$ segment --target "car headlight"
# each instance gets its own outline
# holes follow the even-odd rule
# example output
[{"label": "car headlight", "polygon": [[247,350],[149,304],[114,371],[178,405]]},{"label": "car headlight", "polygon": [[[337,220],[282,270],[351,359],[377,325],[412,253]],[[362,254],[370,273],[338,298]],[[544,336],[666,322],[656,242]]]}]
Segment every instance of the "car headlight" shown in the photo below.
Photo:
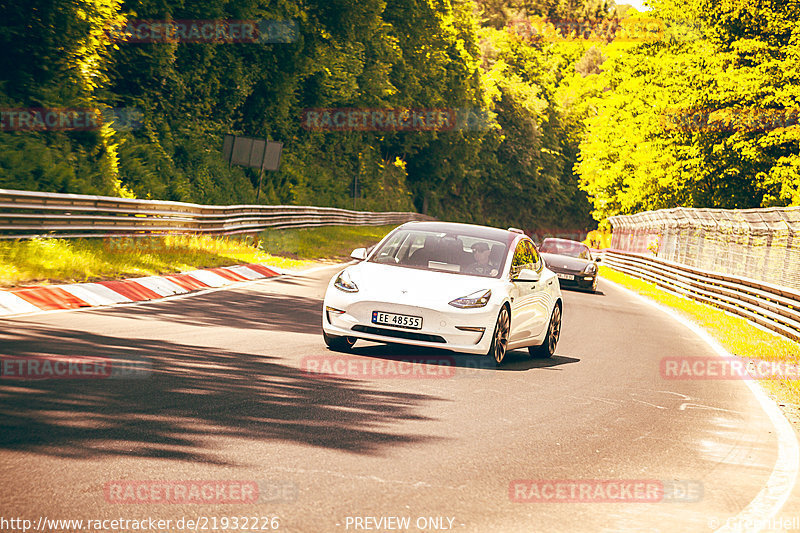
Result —
[{"label": "car headlight", "polygon": [[597,267],[594,263],[590,263],[584,268],[583,272],[589,274],[593,274],[597,272]]},{"label": "car headlight", "polygon": [[358,292],[359,288],[352,280],[347,270],[343,270],[339,275],[335,281],[334,286],[338,289],[350,293]]},{"label": "car headlight", "polygon": [[449,302],[449,305],[459,308],[478,308],[486,306],[491,296],[491,290],[480,290],[466,296],[455,299]]}]

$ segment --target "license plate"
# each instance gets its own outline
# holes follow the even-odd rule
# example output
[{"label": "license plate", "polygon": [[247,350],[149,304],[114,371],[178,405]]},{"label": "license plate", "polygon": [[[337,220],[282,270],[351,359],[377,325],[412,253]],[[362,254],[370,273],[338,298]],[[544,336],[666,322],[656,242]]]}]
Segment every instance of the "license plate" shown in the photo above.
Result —
[{"label": "license plate", "polygon": [[574,275],[570,274],[556,273],[558,274],[556,274],[558,278],[568,280],[574,280]]},{"label": "license plate", "polygon": [[372,312],[372,323],[411,329],[422,329],[422,317],[397,314],[375,311]]}]

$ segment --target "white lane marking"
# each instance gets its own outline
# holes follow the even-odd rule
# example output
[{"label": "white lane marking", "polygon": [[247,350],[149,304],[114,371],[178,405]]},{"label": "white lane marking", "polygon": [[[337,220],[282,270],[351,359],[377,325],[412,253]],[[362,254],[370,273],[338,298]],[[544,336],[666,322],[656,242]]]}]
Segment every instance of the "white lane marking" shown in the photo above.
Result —
[{"label": "white lane marking", "polygon": [[727,409],[709,406],[693,403],[683,403],[679,406],[678,410],[682,411],[687,409],[712,410],[728,412],[738,414],[742,414],[738,411],[735,411]]},{"label": "white lane marking", "polygon": [[667,407],[662,406],[658,405],[648,402],[634,398],[630,398],[634,401],[640,403],[659,409],[667,409]]},{"label": "white lane marking", "polygon": [[[717,529],[714,533],[757,533],[770,523],[780,511],[792,493],[800,468],[800,447],[793,427],[776,404],[767,395],[754,380],[741,380],[748,386],[775,428],[778,447],[778,452],[774,468],[765,486],[747,506],[735,516],[728,519],[723,526]],[[710,346],[720,357],[729,358],[734,357],[704,330],[699,326],[684,317],[652,300],[609,280],[602,280],[624,291],[666,314],[689,329]]]},{"label": "white lane marking", "polygon": [[688,400],[693,399],[689,396],[681,393],[670,391],[655,391],[660,393],[676,395],[681,397],[686,400]]},{"label": "white lane marking", "polygon": [[589,399],[590,399],[607,403],[613,405],[619,405],[622,401],[623,400],[615,399],[610,399],[597,397],[589,396],[585,397]]}]

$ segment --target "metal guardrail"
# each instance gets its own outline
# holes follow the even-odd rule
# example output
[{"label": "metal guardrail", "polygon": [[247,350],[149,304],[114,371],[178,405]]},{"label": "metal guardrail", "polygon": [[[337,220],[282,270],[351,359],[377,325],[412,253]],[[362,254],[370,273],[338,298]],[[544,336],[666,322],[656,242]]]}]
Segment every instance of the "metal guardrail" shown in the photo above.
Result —
[{"label": "metal guardrail", "polygon": [[674,208],[608,217],[613,228],[612,249],[639,253],[654,252],[658,258],[674,261],[685,265],[735,276],[746,276],[800,290],[800,206],[750,209]]},{"label": "metal guardrail", "polygon": [[46,236],[57,238],[120,236],[146,236],[170,234],[206,234],[223,235],[253,232],[268,228],[309,227],[332,225],[379,225],[398,224],[415,220],[432,220],[430,216],[407,212],[366,212],[324,207],[281,205],[277,206],[251,205],[211,206],[187,203],[119,198],[113,197],[25,191],[0,189],[0,239],[26,239]]},{"label": "metal guardrail", "polygon": [[800,340],[800,290],[780,286],[749,278],[736,277],[697,268],[647,255],[615,250],[603,250],[605,264],[616,270],[651,282],[671,292],[697,300],[721,308],[796,341]]}]

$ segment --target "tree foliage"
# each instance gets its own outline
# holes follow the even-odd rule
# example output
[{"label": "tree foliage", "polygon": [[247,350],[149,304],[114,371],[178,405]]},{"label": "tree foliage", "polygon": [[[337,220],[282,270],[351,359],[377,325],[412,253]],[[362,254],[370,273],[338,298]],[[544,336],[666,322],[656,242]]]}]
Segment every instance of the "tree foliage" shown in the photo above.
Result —
[{"label": "tree foliage", "polygon": [[[552,227],[584,228],[591,224],[586,194],[580,190],[574,169],[584,126],[581,108],[564,105],[565,91],[585,92],[595,81],[578,84],[575,64],[587,79],[604,76],[603,54],[583,44],[562,46],[520,35],[510,23],[534,15],[557,18],[582,17],[594,20],[616,16],[613,6],[596,0],[240,0],[13,0],[0,6],[0,41],[5,52],[0,59],[0,105],[6,108],[135,108],[141,111],[141,126],[127,131],[108,123],[94,131],[0,132],[0,187],[50,191],[116,195],[207,203],[255,203],[259,177],[256,171],[226,164],[222,156],[222,138],[227,132],[284,142],[281,170],[265,174],[259,202],[309,204],[384,210],[420,210],[440,218],[529,228]],[[116,40],[109,28],[129,20],[292,20],[298,29],[292,42],[256,43],[139,43]],[[320,108],[401,108],[473,110],[481,119],[478,127],[441,131],[310,131],[302,126],[303,110]]]},{"label": "tree foliage", "polygon": [[609,56],[600,73],[574,83],[589,103],[582,110],[587,123],[577,168],[582,186],[593,200],[595,217],[599,220],[609,215],[675,206],[739,208],[800,204],[800,126],[796,125],[800,102],[799,53],[800,25],[798,4],[776,0],[755,3],[733,0],[723,2],[659,0],[654,2],[654,16],[664,21],[664,34],[652,42],[607,46],[605,51]]}]

